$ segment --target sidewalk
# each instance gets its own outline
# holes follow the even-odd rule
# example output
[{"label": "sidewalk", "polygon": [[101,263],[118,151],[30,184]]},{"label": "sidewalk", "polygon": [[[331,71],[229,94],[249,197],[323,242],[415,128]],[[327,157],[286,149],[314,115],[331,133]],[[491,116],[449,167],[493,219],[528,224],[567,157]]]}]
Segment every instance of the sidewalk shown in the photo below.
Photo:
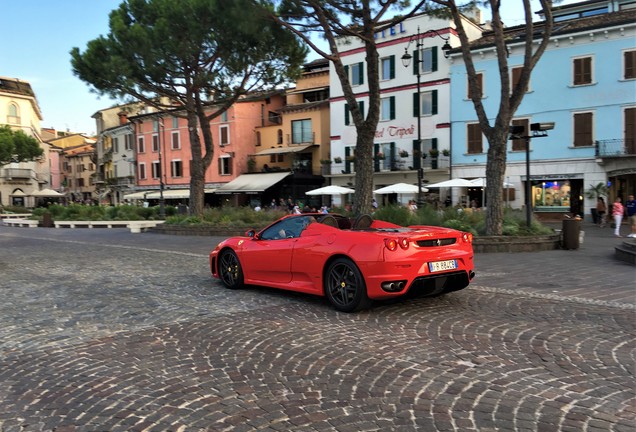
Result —
[{"label": "sidewalk", "polygon": [[[484,253],[475,255],[475,270],[477,275],[473,282],[475,286],[512,292],[522,291],[536,295],[562,298],[564,296],[576,301],[615,306],[636,306],[636,266],[617,260],[614,256],[614,248],[624,241],[636,241],[636,239],[615,237],[611,227],[600,228],[589,222],[581,221],[582,242],[576,250],[566,250],[562,249],[540,252],[504,253]],[[621,233],[624,237],[630,230],[628,225],[622,224]],[[562,229],[562,223],[547,223],[554,229]]]}]

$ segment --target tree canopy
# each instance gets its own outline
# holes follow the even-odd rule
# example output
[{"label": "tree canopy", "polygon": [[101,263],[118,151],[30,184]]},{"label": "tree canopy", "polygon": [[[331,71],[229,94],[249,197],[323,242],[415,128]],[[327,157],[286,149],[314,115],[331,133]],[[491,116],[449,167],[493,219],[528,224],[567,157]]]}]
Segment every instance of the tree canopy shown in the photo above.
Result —
[{"label": "tree canopy", "polygon": [[192,155],[190,209],[195,215],[203,212],[205,172],[213,159],[214,149],[210,120],[222,114],[241,96],[251,92],[274,88],[299,75],[307,50],[294,35],[267,18],[266,10],[260,3],[249,0],[222,1],[218,0],[126,0],[110,14],[110,33],[89,42],[83,53],[76,47],[71,50],[71,60],[73,71],[79,78],[91,85],[94,91],[116,97],[128,97],[155,106],[161,110],[178,108],[169,115],[180,115],[187,118]]},{"label": "tree canopy", "polygon": [[36,139],[27,135],[22,130],[14,131],[8,126],[0,126],[0,165],[4,165],[13,162],[22,162],[31,161],[43,155],[43,150]]}]

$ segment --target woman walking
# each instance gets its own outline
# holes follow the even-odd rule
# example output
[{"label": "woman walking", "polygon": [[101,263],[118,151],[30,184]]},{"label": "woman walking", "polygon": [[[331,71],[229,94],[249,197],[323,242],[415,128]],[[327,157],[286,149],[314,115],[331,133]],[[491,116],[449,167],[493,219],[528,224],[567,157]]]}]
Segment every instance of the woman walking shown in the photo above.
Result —
[{"label": "woman walking", "polygon": [[616,197],[614,204],[613,202],[612,213],[615,224],[615,228],[614,235],[617,237],[621,237],[620,232],[620,228],[624,212],[625,211],[623,206],[621,197]]}]

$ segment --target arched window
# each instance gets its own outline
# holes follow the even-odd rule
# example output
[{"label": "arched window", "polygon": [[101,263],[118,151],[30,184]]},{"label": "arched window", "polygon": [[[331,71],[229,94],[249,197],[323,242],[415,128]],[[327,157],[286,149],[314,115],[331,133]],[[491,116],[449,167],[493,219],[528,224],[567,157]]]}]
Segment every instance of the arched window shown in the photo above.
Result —
[{"label": "arched window", "polygon": [[12,124],[20,124],[19,109],[17,104],[12,102],[10,102],[8,106],[8,110],[7,123]]}]

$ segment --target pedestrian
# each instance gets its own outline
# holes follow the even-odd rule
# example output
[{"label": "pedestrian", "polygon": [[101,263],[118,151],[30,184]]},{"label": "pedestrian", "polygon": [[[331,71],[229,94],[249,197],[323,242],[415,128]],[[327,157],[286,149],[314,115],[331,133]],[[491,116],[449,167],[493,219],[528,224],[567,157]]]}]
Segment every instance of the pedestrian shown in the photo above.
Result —
[{"label": "pedestrian", "polygon": [[597,224],[600,228],[604,227],[605,215],[607,208],[604,200],[602,197],[598,197],[597,200],[596,208],[597,212]]},{"label": "pedestrian", "polygon": [[613,204],[612,211],[612,215],[614,219],[615,227],[614,235],[617,237],[621,237],[620,232],[620,228],[625,210],[622,204],[622,200],[620,196],[617,196]]},{"label": "pedestrian", "polygon": [[631,233],[626,237],[636,238],[636,201],[633,194],[628,196],[628,199],[625,204],[628,219],[630,223],[631,229]]}]

